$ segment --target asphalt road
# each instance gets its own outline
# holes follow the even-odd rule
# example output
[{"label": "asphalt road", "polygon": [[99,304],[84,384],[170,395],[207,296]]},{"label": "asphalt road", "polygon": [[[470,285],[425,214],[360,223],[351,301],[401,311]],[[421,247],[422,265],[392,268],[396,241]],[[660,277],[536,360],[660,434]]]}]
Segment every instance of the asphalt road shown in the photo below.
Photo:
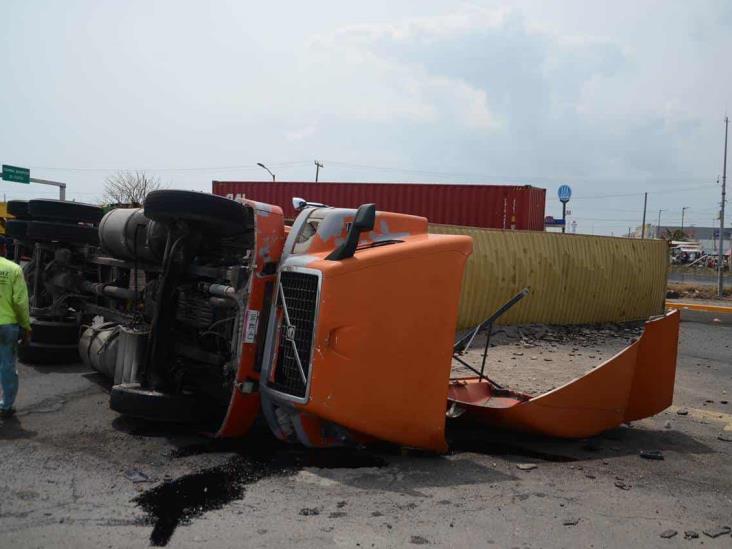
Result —
[{"label": "asphalt road", "polygon": [[[380,452],[315,452],[275,444],[263,433],[239,443],[221,445],[182,428],[168,429],[120,418],[108,409],[107,389],[102,380],[82,367],[20,367],[21,383],[17,418],[0,423],[0,547],[144,547],[153,542],[174,547],[262,547],[299,546],[393,547],[417,544],[457,547],[521,547],[732,546],[730,533],[713,538],[703,532],[732,525],[732,405],[726,403],[732,396],[732,317],[686,311],[683,318],[674,408],[659,415],[584,441],[562,441],[486,432],[457,435],[452,455],[435,457],[384,449]],[[661,450],[662,461],[641,459],[640,450]],[[536,468],[522,471],[517,464],[536,464]],[[668,539],[660,537],[667,529],[678,533]]]}]

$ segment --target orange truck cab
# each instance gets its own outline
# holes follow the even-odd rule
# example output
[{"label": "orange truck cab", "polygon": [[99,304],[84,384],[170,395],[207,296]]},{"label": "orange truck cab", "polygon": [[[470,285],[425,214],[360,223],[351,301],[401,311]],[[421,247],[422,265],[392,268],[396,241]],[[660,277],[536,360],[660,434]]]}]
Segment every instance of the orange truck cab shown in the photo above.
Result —
[{"label": "orange truck cab", "polygon": [[263,414],[277,437],[317,448],[378,439],[402,445],[446,452],[445,414],[460,291],[465,263],[472,250],[471,237],[427,234],[427,218],[377,211],[372,203],[355,210],[319,206],[305,208],[296,219],[287,238],[277,274],[277,288],[272,303],[260,383]]}]

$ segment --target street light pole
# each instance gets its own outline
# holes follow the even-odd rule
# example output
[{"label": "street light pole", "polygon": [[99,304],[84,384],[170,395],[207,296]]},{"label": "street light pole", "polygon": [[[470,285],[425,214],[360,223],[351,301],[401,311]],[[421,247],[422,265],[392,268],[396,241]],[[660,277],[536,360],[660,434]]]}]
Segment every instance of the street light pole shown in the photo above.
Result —
[{"label": "street light pole", "polygon": [[656,238],[659,238],[660,228],[661,218],[661,214],[664,210],[663,209],[659,209],[658,214],[658,218],[656,232]]},{"label": "street light pole", "polygon": [[684,220],[685,210],[691,208],[689,207],[682,207],[681,226],[681,231],[683,234],[684,226]]},{"label": "street light pole", "polygon": [[274,181],[275,183],[275,174],[271,172],[271,170],[264,165],[264,164],[260,162],[256,164],[258,165],[258,166],[264,169],[271,175],[273,183]]}]

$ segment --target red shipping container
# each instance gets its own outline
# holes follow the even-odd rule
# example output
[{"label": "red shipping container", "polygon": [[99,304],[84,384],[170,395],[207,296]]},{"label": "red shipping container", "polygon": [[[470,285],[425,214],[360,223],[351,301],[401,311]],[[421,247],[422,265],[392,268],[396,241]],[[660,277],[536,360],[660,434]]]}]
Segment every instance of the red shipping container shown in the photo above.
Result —
[{"label": "red shipping container", "polygon": [[432,223],[503,229],[544,230],[545,202],[546,190],[530,186],[400,183],[288,182],[244,181],[213,181],[213,193],[235,199],[245,198],[282,207],[287,218],[294,218],[296,213],[291,203],[293,197],[300,197],[309,201],[325,203],[329,206],[355,208],[364,203],[376,203],[377,209],[424,216]]}]

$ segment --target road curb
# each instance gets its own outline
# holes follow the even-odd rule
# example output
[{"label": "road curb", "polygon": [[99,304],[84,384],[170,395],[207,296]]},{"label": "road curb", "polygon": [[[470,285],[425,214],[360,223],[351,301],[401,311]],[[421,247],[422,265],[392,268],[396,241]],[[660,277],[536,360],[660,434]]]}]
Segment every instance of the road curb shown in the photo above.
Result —
[{"label": "road curb", "polygon": [[710,305],[694,303],[686,303],[670,301],[666,301],[666,308],[673,308],[681,310],[691,310],[722,313],[732,314],[732,306],[728,306]]}]

